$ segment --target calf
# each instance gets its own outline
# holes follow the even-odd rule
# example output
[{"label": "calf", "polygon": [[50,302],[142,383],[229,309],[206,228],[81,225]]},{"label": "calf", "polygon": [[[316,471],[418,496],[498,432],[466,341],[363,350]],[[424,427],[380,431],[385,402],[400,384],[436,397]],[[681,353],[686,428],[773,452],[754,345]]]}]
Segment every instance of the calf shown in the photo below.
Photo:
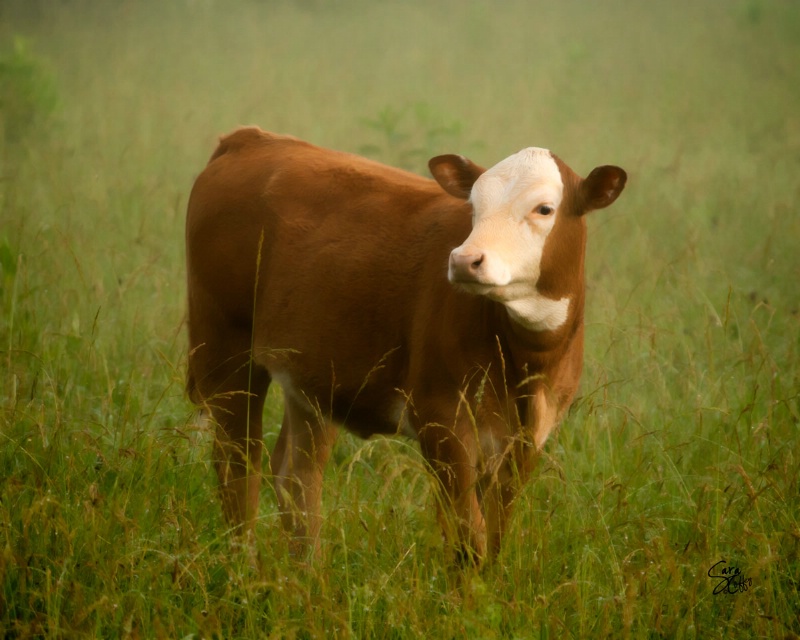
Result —
[{"label": "calf", "polygon": [[573,399],[583,366],[585,213],[611,205],[625,186],[626,172],[615,166],[597,167],[583,180],[549,150],[527,147],[486,171],[460,155],[437,156],[428,163],[435,181],[364,159],[251,127],[224,136],[191,191],[186,226],[189,320],[188,392],[193,401],[208,409],[217,426],[214,456],[224,512],[232,527],[251,533],[257,515],[262,453],[262,409],[269,384],[276,380],[284,390],[282,427],[270,461],[282,522],[299,546],[318,544],[322,473],[340,425],[360,436],[403,433],[417,439],[442,491],[440,517],[446,536],[462,556],[476,561],[498,550],[512,504],[550,433]]}]

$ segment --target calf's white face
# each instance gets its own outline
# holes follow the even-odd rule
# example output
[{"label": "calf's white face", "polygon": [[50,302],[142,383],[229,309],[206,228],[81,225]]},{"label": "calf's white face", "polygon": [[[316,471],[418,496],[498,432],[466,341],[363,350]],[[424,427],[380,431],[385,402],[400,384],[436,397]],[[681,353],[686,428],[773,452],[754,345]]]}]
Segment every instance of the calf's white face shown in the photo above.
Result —
[{"label": "calf's white face", "polygon": [[[582,180],[545,149],[527,148],[513,155],[486,171],[462,156],[452,155],[437,156],[428,162],[431,173],[446,192],[471,203],[473,214],[473,229],[463,243],[450,252],[447,278],[455,285],[469,292],[488,297],[505,305],[512,319],[532,331],[553,331],[566,322],[572,300],[569,295],[556,300],[542,295],[537,288],[541,278],[542,262],[548,240],[557,241],[562,248],[574,241],[571,261],[583,248],[583,234],[575,235],[573,219],[590,211],[607,207],[614,202],[624,188],[627,178],[625,171],[613,165],[598,166]],[[561,215],[568,215],[573,232],[553,232]],[[565,199],[565,187],[561,166],[568,174],[570,211],[561,211]],[[562,260],[557,268],[565,267]]]},{"label": "calf's white face", "polygon": [[507,158],[479,176],[471,191],[470,200],[473,207],[473,230],[463,244],[451,252],[447,279],[470,292],[483,295],[505,304],[513,318],[532,330],[552,330],[563,324],[567,317],[569,298],[553,300],[540,295],[536,289],[545,244],[558,216],[564,189],[561,173],[551,153],[547,149],[527,148]]}]

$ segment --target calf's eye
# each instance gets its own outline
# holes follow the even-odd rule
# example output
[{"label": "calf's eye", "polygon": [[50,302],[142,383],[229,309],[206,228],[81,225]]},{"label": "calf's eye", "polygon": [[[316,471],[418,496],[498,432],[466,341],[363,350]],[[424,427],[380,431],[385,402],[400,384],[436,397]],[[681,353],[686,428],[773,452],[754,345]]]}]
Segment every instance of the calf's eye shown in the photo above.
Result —
[{"label": "calf's eye", "polygon": [[554,209],[554,208],[548,205],[539,205],[535,210],[535,212],[540,214],[543,215],[549,215],[553,213]]}]

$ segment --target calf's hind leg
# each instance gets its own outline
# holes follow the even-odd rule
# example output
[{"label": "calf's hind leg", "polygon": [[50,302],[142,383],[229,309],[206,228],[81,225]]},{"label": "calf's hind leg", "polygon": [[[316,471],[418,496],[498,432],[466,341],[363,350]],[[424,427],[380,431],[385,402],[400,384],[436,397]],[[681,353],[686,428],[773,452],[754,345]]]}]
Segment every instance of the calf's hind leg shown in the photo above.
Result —
[{"label": "calf's hind leg", "polygon": [[320,512],[323,470],[328,460],[338,431],[309,408],[307,404],[297,401],[286,394],[282,427],[270,461],[283,528],[292,535],[291,550],[293,554],[300,555],[309,547],[319,551],[319,536],[322,520]]},{"label": "calf's hind leg", "polygon": [[224,515],[230,527],[238,534],[252,535],[257,515],[262,461],[262,416],[265,398],[270,381],[269,373],[250,362],[250,333],[245,331],[209,332],[202,336],[193,334],[189,362],[189,390],[193,400],[210,413],[215,425],[213,452],[214,465],[219,479],[219,491]]},{"label": "calf's hind leg", "polygon": [[262,474],[262,412],[268,383],[259,380],[257,384],[261,389],[255,390],[253,382],[249,391],[231,393],[230,399],[216,401],[212,414],[217,424],[213,458],[219,481],[219,490],[224,513],[229,525],[239,531],[249,533],[253,531],[258,511],[259,492]]}]

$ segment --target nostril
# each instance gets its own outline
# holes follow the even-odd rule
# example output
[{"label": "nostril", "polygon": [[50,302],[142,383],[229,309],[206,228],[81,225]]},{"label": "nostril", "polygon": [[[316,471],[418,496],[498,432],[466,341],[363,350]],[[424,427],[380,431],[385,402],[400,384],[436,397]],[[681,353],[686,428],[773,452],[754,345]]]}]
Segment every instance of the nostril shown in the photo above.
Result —
[{"label": "nostril", "polygon": [[485,254],[476,252],[462,253],[455,251],[450,255],[450,278],[452,281],[465,282],[476,282],[481,278],[482,266],[485,260]]}]

